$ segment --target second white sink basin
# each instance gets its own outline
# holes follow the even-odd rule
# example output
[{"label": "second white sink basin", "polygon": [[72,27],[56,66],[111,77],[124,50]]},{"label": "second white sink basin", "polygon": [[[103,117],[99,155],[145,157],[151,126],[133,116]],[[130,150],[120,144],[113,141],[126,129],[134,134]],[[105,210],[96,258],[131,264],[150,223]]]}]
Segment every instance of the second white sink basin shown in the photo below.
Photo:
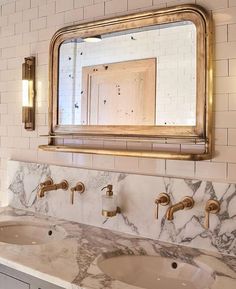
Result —
[{"label": "second white sink basin", "polygon": [[214,281],[211,269],[207,269],[181,262],[174,261],[167,258],[151,256],[120,256],[118,257],[114,257],[98,261],[98,268],[112,278],[126,283],[135,286],[148,289],[206,289],[210,287]]},{"label": "second white sink basin", "polygon": [[32,222],[8,221],[6,222],[0,222],[0,242],[22,245],[31,245],[42,244],[50,242],[65,239],[66,233],[62,227]]}]

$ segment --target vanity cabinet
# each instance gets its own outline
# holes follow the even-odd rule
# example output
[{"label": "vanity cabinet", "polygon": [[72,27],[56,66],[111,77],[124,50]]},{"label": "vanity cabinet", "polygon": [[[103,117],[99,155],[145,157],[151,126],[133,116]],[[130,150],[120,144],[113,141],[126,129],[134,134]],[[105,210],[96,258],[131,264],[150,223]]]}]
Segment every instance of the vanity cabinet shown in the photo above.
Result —
[{"label": "vanity cabinet", "polygon": [[15,279],[15,278],[3,273],[0,273],[0,288],[3,289],[11,289],[15,288],[20,289],[29,289],[30,287],[30,285],[29,284],[19,280]]},{"label": "vanity cabinet", "polygon": [[59,287],[26,274],[10,268],[3,265],[0,265],[0,289],[64,289],[61,287]]}]

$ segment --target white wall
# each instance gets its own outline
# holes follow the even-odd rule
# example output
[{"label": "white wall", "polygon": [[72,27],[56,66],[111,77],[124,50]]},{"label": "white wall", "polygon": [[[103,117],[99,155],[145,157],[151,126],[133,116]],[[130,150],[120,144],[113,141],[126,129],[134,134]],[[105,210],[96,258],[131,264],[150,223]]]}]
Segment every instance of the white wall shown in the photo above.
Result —
[{"label": "white wall", "polygon": [[[0,151],[2,192],[5,192],[6,168],[7,159],[11,158],[20,160],[52,163],[75,166],[142,173],[203,178],[236,182],[236,0],[201,0],[191,1],[137,0],[19,0],[0,0],[1,7],[0,26],[0,82],[1,102],[0,106],[1,120],[0,126],[1,146]],[[45,152],[36,150],[38,145],[47,143],[47,139],[38,136],[48,133],[47,121],[48,99],[48,49],[50,39],[55,31],[61,27],[78,22],[113,16],[117,14],[123,14],[141,10],[175,5],[183,3],[197,3],[212,11],[215,22],[216,39],[215,52],[215,113],[216,155],[212,161],[196,162],[178,161],[120,157],[56,153]],[[25,131],[21,123],[21,66],[23,58],[34,54],[37,58],[37,102],[36,129],[33,133]],[[126,147],[130,148],[133,144],[127,143]],[[104,147],[110,142],[106,141]]]}]

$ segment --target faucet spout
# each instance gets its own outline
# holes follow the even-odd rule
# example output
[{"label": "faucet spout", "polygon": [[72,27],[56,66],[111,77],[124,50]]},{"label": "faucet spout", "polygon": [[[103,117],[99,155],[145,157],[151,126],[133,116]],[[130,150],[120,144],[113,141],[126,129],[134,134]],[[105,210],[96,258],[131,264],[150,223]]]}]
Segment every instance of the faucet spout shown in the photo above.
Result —
[{"label": "faucet spout", "polygon": [[166,213],[166,219],[169,220],[173,220],[174,218],[174,213],[180,210],[189,209],[191,209],[194,205],[194,201],[192,197],[185,197],[182,201],[173,205],[169,207]]},{"label": "faucet spout", "polygon": [[63,190],[67,190],[69,186],[67,181],[65,180],[63,180],[63,181],[57,184],[53,184],[45,185],[41,186],[38,192],[38,197],[40,198],[44,197],[46,192],[54,190],[63,189]]}]

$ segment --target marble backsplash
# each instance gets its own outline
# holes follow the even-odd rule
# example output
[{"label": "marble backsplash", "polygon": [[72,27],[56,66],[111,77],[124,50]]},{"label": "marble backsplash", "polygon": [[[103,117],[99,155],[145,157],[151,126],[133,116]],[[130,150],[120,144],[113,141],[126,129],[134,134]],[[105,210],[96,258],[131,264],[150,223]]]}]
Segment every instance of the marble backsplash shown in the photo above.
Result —
[{"label": "marble backsplash", "polygon": [[[236,256],[236,184],[218,183],[207,181],[129,174],[58,166],[53,165],[8,161],[8,193],[9,205],[13,207],[36,212],[42,214],[115,230],[140,236],[207,250],[215,251]],[[176,213],[172,222],[165,219],[166,207],[159,206],[159,219],[155,219],[155,200],[161,192],[169,193],[172,204],[181,201],[184,196],[193,196],[195,203],[194,208]],[[45,180],[48,176],[52,177],[55,183],[59,182],[66,178],[71,188],[80,180],[85,184],[86,190],[81,196],[76,192],[74,204],[70,204],[70,190],[66,191],[60,190],[46,193],[44,198],[37,199],[38,184]],[[113,184],[114,192],[117,196],[122,213],[112,218],[106,219],[101,214],[101,189],[108,184]],[[221,209],[218,215],[210,215],[210,227],[207,231],[203,225],[205,217],[204,207],[209,198],[218,199],[221,203]]]}]

